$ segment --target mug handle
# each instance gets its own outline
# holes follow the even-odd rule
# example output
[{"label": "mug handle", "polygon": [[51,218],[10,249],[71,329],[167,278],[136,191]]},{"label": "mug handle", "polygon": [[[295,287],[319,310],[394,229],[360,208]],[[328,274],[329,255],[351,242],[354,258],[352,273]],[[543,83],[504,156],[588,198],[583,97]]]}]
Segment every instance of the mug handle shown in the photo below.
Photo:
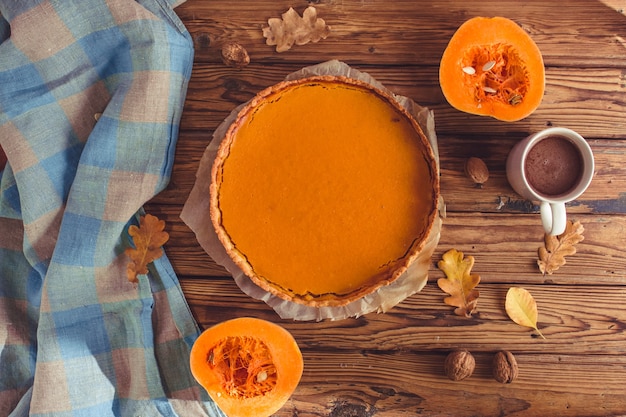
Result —
[{"label": "mug handle", "polygon": [[566,230],[566,212],[564,203],[549,203],[542,200],[540,207],[541,219],[545,232],[551,235],[560,235]]}]

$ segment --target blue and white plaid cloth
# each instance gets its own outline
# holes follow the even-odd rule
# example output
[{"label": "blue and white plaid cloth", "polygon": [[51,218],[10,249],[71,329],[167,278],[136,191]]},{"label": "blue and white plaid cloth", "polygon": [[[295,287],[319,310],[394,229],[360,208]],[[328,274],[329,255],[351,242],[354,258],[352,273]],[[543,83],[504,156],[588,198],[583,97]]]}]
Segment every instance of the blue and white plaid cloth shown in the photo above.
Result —
[{"label": "blue and white plaid cloth", "polygon": [[156,261],[138,285],[127,282],[126,273],[127,224],[135,222],[143,204],[166,186],[171,172],[182,109],[193,60],[193,44],[187,31],[173,11],[174,0],[0,0],[0,144],[8,156],[8,163],[0,173],[0,416],[223,416],[193,379],[188,368],[189,347],[200,332],[186,304],[176,277],[166,256]]}]

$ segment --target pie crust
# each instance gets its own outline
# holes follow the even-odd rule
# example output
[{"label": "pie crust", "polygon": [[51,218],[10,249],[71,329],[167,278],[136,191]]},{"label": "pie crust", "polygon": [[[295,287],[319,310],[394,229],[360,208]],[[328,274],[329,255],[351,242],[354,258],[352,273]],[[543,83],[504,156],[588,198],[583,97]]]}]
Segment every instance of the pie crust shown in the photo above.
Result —
[{"label": "pie crust", "polygon": [[436,159],[428,139],[412,116],[389,94],[364,82],[341,76],[314,76],[294,81],[285,81],[262,91],[241,109],[220,144],[211,173],[210,198],[210,216],[218,238],[235,264],[259,287],[283,299],[314,307],[346,305],[396,280],[418,256],[428,238],[437,214],[439,189]]}]

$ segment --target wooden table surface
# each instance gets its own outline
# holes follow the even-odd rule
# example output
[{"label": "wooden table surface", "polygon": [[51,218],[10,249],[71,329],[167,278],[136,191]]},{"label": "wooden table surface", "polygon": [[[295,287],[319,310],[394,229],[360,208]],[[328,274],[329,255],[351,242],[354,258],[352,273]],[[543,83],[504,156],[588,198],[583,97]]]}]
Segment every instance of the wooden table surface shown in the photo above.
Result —
[{"label": "wooden table surface", "polygon": [[[189,0],[176,9],[194,39],[197,54],[184,110],[171,185],[147,205],[145,210],[166,220],[171,239],[165,247],[194,315],[203,328],[238,316],[253,316],[279,323],[292,333],[303,351],[305,370],[299,387],[277,416],[383,417],[398,416],[603,416],[626,415],[626,20],[626,1],[565,0],[558,2],[521,1],[384,0],[255,1]],[[216,127],[236,106],[301,67],[336,58],[375,77],[393,91],[435,110],[441,165],[441,189],[448,208],[439,244],[433,256],[427,287],[388,312],[339,321],[303,322],[283,320],[268,306],[243,294],[229,275],[205,253],[179,215],[194,182],[199,161]],[[510,123],[462,113],[447,105],[438,83],[438,63],[449,38],[464,20],[477,15],[510,17],[530,33],[543,53],[546,69],[546,92],[541,106],[526,120]],[[582,222],[585,239],[560,270],[544,278],[536,266],[537,250],[544,242],[537,206],[521,198],[508,186],[504,169],[506,156],[516,141],[549,125],[572,128],[587,138],[596,156],[596,173],[590,188],[576,202],[566,205],[570,219]],[[444,274],[435,265],[444,252],[453,248],[475,257],[474,272],[481,276],[478,312],[472,319],[455,316],[435,281]],[[310,3],[333,29],[327,39],[279,53],[266,44],[261,32],[270,17],[278,17],[290,7],[301,13]],[[513,324],[504,311],[504,297],[510,286],[523,286],[535,296],[539,311],[539,327],[547,339],[543,340],[533,330]],[[448,380],[442,371],[446,354],[456,348],[468,349],[477,358],[475,373],[459,383]],[[491,358],[499,349],[513,352],[519,364],[519,378],[511,384],[500,384],[491,377]],[[236,41],[249,51],[251,64],[240,70],[223,65],[219,50],[226,41]],[[474,187],[463,171],[464,161],[474,155],[486,161],[492,175],[482,189]]]}]

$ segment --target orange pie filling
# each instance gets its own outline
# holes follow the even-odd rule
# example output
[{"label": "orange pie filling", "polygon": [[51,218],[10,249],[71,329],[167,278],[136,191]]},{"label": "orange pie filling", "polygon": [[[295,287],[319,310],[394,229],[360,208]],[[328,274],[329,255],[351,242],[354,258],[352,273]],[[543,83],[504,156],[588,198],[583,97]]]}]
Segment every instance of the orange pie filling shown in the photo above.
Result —
[{"label": "orange pie filling", "polygon": [[309,305],[342,305],[359,298],[396,279],[417,255],[427,238],[435,217],[438,195],[438,181],[434,156],[427,140],[416,122],[389,97],[365,84],[337,77],[323,77],[280,84],[263,92],[242,110],[221,144],[213,169],[211,197],[211,214],[218,236],[235,262],[259,286],[282,298]]}]

